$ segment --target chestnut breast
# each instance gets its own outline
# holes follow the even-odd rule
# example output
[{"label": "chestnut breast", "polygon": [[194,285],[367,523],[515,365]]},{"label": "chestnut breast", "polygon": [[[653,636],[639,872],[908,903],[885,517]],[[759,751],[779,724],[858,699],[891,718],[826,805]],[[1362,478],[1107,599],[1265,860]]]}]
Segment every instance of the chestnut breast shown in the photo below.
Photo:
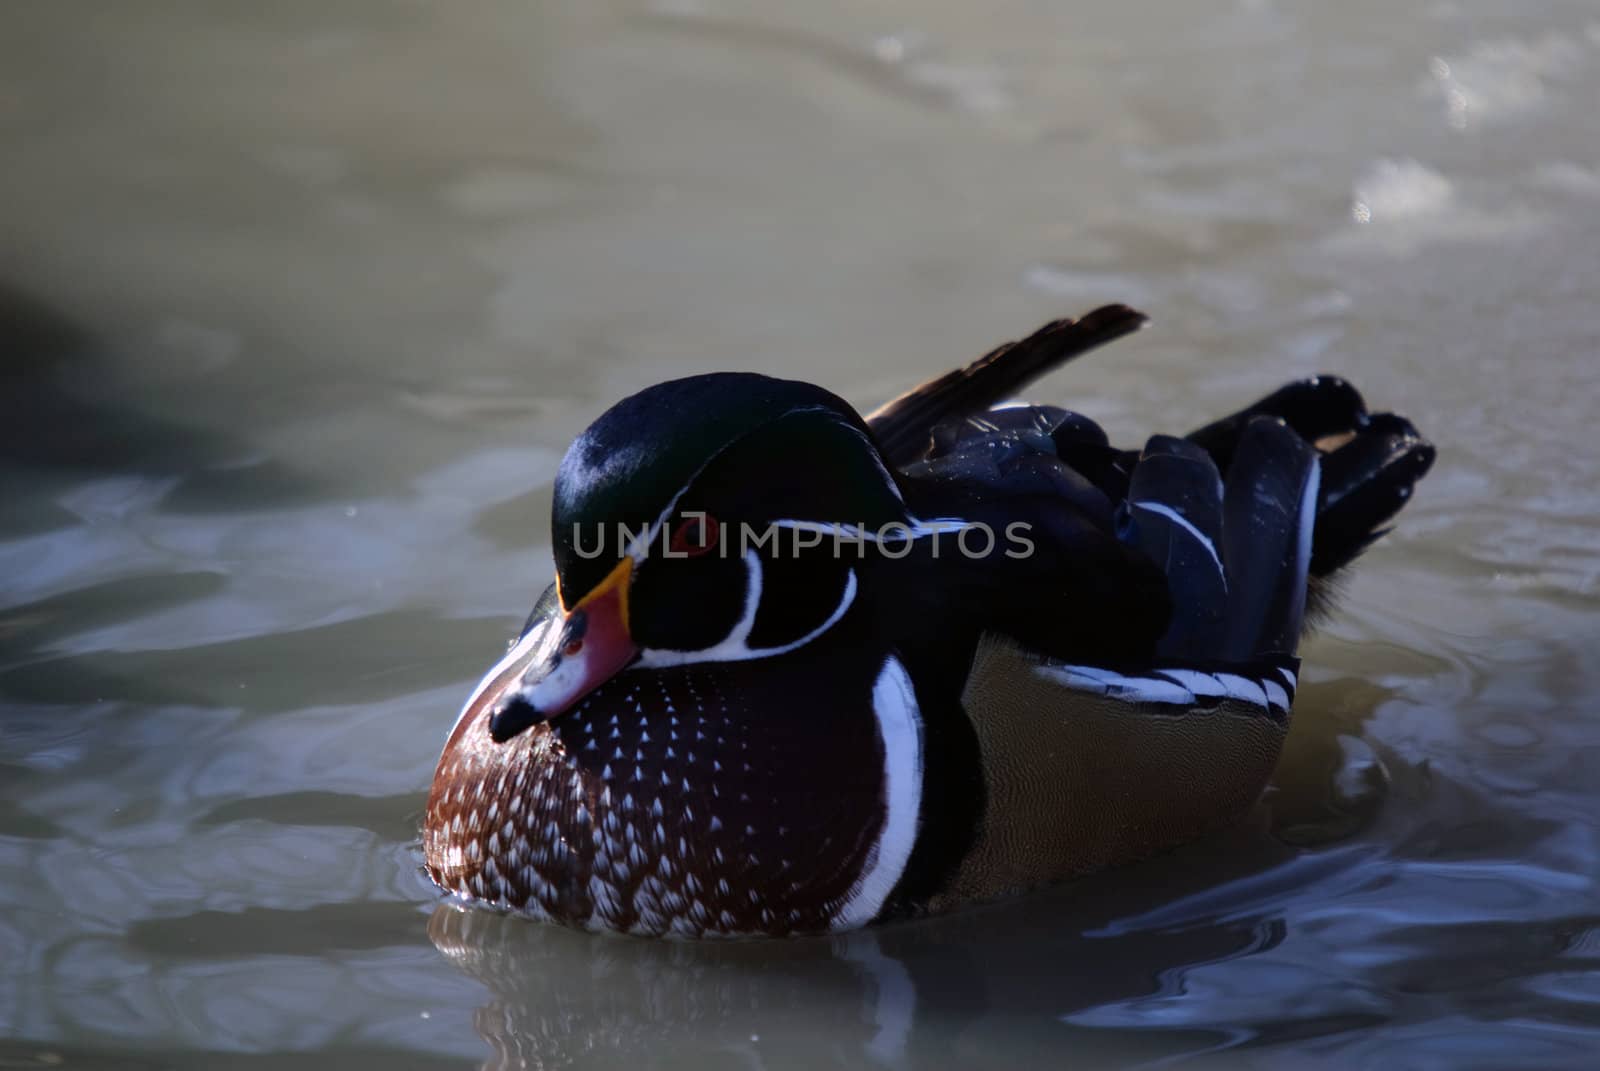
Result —
[{"label": "chestnut breast", "polygon": [[487,708],[469,710],[455,727],[437,767],[425,817],[424,848],[428,873],[440,886],[473,900],[585,928],[648,935],[705,936],[820,932],[862,922],[862,891],[887,819],[885,750],[871,702],[878,666],[822,663],[805,651],[763,662],[702,664],[625,672],[599,687],[570,712],[499,745],[490,740]]}]

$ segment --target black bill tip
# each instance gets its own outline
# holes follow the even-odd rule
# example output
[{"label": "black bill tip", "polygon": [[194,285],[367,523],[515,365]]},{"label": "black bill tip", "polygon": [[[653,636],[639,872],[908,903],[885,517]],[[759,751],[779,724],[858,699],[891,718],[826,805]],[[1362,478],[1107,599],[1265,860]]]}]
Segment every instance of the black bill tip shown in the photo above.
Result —
[{"label": "black bill tip", "polygon": [[513,738],[544,719],[532,704],[518,696],[514,695],[503,702],[490,713],[489,730],[492,740],[497,743],[503,743]]}]

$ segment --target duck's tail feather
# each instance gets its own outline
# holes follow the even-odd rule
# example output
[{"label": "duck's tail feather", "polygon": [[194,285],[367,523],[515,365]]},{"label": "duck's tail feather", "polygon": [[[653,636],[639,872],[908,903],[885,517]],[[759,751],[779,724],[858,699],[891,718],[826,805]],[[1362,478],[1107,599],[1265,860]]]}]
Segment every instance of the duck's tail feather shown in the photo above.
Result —
[{"label": "duck's tail feather", "polygon": [[1324,475],[1318,501],[1310,570],[1313,577],[1326,577],[1345,566],[1385,532],[1381,527],[1397,513],[1434,462],[1435,449],[1407,419],[1390,413],[1369,414],[1357,390],[1340,377],[1323,375],[1291,383],[1240,411],[1190,433],[1187,439],[1203,447],[1224,473],[1229,471],[1245,431],[1258,416],[1275,417],[1322,454]]},{"label": "duck's tail feather", "polygon": [[933,427],[983,411],[1011,397],[1029,383],[1082,354],[1140,329],[1149,321],[1144,314],[1121,304],[1100,307],[1078,319],[1054,320],[1023,340],[1006,343],[970,364],[923,383],[871,412],[866,419],[888,464],[901,468],[924,457],[929,451]]},{"label": "duck's tail feather", "polygon": [[1258,415],[1243,423],[1229,444],[1230,463],[1224,479],[1210,453],[1191,441],[1162,436],[1151,438],[1133,469],[1127,498],[1119,512],[1119,538],[1136,546],[1158,564],[1166,575],[1174,608],[1169,627],[1157,646],[1160,657],[1238,664],[1266,654],[1294,655],[1304,616],[1320,475],[1317,451],[1279,419]]},{"label": "duck's tail feather", "polygon": [[1206,449],[1223,473],[1229,470],[1240,438],[1250,422],[1259,415],[1280,419],[1304,440],[1314,443],[1351,435],[1363,427],[1369,419],[1363,398],[1352,384],[1338,376],[1318,375],[1287,384],[1253,404],[1190,433],[1186,438]]},{"label": "duck's tail feather", "polygon": [[1390,413],[1369,413],[1356,389],[1340,377],[1322,375],[1291,383],[1246,408],[1189,434],[1189,441],[1203,447],[1229,479],[1248,429],[1261,417],[1277,418],[1299,439],[1314,446],[1322,462],[1308,570],[1307,603],[1301,619],[1308,624],[1326,611],[1334,593],[1334,576],[1389,530],[1385,526],[1410,498],[1415,484],[1428,472],[1435,458],[1435,449],[1407,419]]},{"label": "duck's tail feather", "polygon": [[1393,413],[1372,414],[1361,431],[1323,456],[1324,486],[1320,497],[1311,564],[1312,575],[1326,576],[1345,566],[1388,530],[1385,526],[1409,500],[1415,484],[1428,472],[1435,458],[1435,448],[1419,434],[1410,421]]},{"label": "duck's tail feather", "polygon": [[1229,574],[1224,656],[1241,660],[1264,652],[1294,653],[1303,622],[1320,482],[1319,453],[1284,422],[1269,416],[1255,416],[1245,425],[1226,476],[1224,502],[1224,554]]}]

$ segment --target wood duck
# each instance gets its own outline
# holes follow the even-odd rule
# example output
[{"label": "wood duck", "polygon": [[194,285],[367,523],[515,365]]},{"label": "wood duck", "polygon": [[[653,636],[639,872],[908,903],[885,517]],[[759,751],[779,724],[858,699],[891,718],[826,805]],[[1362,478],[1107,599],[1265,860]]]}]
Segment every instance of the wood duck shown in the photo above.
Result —
[{"label": "wood duck", "polygon": [[460,899],[599,931],[678,936],[780,936],[837,931],[979,903],[1169,850],[1237,817],[1262,793],[1288,729],[1302,630],[1326,600],[1327,580],[1379,537],[1433,461],[1434,450],[1403,417],[1370,413],[1349,383],[1327,375],[1299,381],[1184,437],[1154,435],[1140,451],[1116,450],[1089,418],[1057,407],[998,404],[1064,361],[1143,326],[1142,313],[1112,305],[1044,328],[897,398],[866,417],[821,387],[752,374],[718,373],[665,382],[616,403],[573,443],[556,474],[551,523],[556,576],[507,654],[473,691],[443,749],[427,806],[423,842],[429,877]]}]

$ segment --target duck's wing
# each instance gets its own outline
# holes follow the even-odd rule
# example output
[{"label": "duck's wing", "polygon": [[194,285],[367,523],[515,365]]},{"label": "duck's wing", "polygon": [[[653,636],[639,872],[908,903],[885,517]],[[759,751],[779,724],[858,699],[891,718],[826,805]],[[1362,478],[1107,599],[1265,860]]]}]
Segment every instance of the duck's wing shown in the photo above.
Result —
[{"label": "duck's wing", "polygon": [[[1141,451],[1115,450],[1099,427],[1081,415],[1047,405],[995,409],[946,422],[933,428],[926,457],[902,468],[920,516],[969,516],[997,527],[1021,519],[1043,535],[1032,561],[973,576],[970,584],[1020,625],[1011,634],[1023,643],[1063,657],[1085,637],[1036,603],[1065,588],[1081,594],[1076,602],[1106,627],[1103,642],[1135,659],[1141,653],[1132,639],[1164,621],[1166,630],[1148,654],[1216,662],[1247,662],[1265,654],[1292,655],[1306,623],[1327,607],[1332,576],[1380,537],[1434,460],[1435,450],[1402,416],[1368,412],[1358,391],[1338,377],[1319,376],[1289,384],[1246,408],[1180,438],[1154,435]],[[1018,578],[1022,606],[1012,606],[1002,574]],[[1068,643],[1052,643],[1046,634],[1052,628]],[[1147,566],[1159,569],[1152,585]]]},{"label": "duck's wing", "polygon": [[1121,304],[1101,307],[1076,320],[1064,319],[1051,322],[1023,340],[1005,343],[977,360],[924,383],[877,408],[866,417],[885,458],[896,468],[915,461],[929,453],[930,437],[935,426],[984,411],[1009,398],[1031,382],[1081,354],[1141,329],[1148,321],[1148,316]]},{"label": "duck's wing", "polygon": [[[1081,657],[1108,659],[1149,652],[1166,627],[1171,611],[1166,578],[1148,554],[1116,537],[1115,473],[1098,483],[1094,464],[1074,465],[1067,457],[1112,463],[1121,455],[1105,444],[1105,435],[1091,421],[1052,407],[1017,407],[990,411],[937,426],[930,438],[930,456],[901,468],[901,481],[911,513],[937,527],[972,533],[920,540],[906,563],[908,597],[927,600],[926,613],[909,615],[918,620],[1011,636],[1026,647],[1050,654],[1070,651]],[[1072,449],[1057,447],[1057,430]]]},{"label": "duck's wing", "polygon": [[983,759],[983,809],[967,850],[933,904],[949,907],[1141,858],[1186,842],[1240,815],[1258,798],[1282,751],[1297,683],[1296,647],[1318,594],[1319,571],[1338,569],[1378,536],[1432,461],[1433,450],[1403,418],[1371,414],[1348,384],[1326,377],[1288,387],[1187,437],[1154,436],[1138,451],[1116,451],[1090,420],[1052,407],[1014,408],[970,415],[934,429],[929,455],[903,469],[909,502],[924,516],[1028,519],[1038,550],[1024,561],[956,561],[924,579],[963,585],[955,610],[985,622],[966,670],[960,704]]},{"label": "duck's wing", "polygon": [[1320,480],[1319,452],[1282,421],[1259,415],[1240,428],[1224,474],[1204,448],[1183,438],[1154,436],[1139,453],[1112,449],[1098,428],[1082,417],[1046,406],[1001,410],[935,431],[935,456],[902,470],[911,502],[921,516],[955,516],[1002,533],[1020,522],[1028,543],[1024,556],[959,557],[937,569],[951,603],[984,620],[986,630],[1002,633],[1049,657],[1116,667],[1253,664],[1263,657],[1294,654],[1304,614]]}]

